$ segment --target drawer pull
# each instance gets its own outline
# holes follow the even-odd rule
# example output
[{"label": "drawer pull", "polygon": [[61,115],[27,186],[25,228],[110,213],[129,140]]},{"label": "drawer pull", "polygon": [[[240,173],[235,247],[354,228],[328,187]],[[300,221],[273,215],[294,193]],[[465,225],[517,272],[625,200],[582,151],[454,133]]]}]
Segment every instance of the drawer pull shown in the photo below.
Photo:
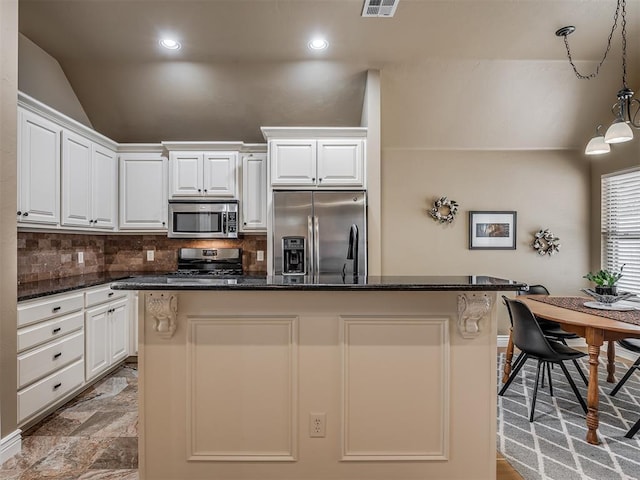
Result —
[{"label": "drawer pull", "polygon": [[53,386],[53,390],[56,390],[62,386],[62,383],[58,383]]},{"label": "drawer pull", "polygon": [[114,295],[114,292],[109,292],[111,293],[108,293],[109,298],[110,297]]},{"label": "drawer pull", "polygon": [[62,356],[62,352],[59,352],[53,355],[53,359],[55,360]]},{"label": "drawer pull", "polygon": [[61,327],[57,327],[52,330],[52,334],[56,334],[60,332],[61,331]]},{"label": "drawer pull", "polygon": [[57,312],[62,309],[61,308],[60,306],[55,306],[57,307],[53,307],[52,312],[53,313]]}]

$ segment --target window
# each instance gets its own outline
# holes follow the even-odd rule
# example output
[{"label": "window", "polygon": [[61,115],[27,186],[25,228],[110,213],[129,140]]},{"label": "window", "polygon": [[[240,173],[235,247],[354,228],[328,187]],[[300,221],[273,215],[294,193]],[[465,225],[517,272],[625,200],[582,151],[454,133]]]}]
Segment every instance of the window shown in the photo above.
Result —
[{"label": "window", "polygon": [[602,230],[602,267],[611,270],[618,270],[624,265],[623,276],[618,283],[619,290],[640,294],[640,169],[631,170],[603,176],[601,180],[602,210],[601,224]]}]

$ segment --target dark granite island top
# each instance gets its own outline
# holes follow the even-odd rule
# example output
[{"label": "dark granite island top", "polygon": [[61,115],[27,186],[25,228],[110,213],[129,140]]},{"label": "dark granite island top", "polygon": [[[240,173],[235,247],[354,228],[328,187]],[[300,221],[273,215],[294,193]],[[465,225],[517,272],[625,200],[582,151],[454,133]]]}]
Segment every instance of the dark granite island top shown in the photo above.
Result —
[{"label": "dark granite island top", "polygon": [[200,276],[185,277],[163,276],[142,276],[123,279],[110,284],[112,289],[119,290],[286,290],[326,291],[337,290],[374,290],[407,291],[417,290],[428,291],[512,291],[526,288],[526,283],[487,276],[390,276],[344,277],[337,275],[321,275],[317,277],[297,276],[250,276],[219,278]]}]

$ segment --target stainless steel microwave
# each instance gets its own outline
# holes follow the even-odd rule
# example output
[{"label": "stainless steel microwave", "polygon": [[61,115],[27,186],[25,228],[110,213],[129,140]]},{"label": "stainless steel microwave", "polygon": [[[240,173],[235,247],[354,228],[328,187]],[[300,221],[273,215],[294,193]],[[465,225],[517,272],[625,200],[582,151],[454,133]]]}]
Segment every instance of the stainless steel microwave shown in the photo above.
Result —
[{"label": "stainless steel microwave", "polygon": [[168,237],[173,238],[237,238],[238,216],[238,200],[202,200],[186,199],[184,200],[169,200],[169,208]]}]

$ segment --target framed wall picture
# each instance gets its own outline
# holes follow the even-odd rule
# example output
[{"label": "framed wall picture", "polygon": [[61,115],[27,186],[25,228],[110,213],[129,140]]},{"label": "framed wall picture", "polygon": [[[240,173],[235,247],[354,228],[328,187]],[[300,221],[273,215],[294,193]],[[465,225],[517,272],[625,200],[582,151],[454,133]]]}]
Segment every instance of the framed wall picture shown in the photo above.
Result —
[{"label": "framed wall picture", "polygon": [[469,249],[516,249],[516,221],[517,215],[516,211],[469,211]]}]

